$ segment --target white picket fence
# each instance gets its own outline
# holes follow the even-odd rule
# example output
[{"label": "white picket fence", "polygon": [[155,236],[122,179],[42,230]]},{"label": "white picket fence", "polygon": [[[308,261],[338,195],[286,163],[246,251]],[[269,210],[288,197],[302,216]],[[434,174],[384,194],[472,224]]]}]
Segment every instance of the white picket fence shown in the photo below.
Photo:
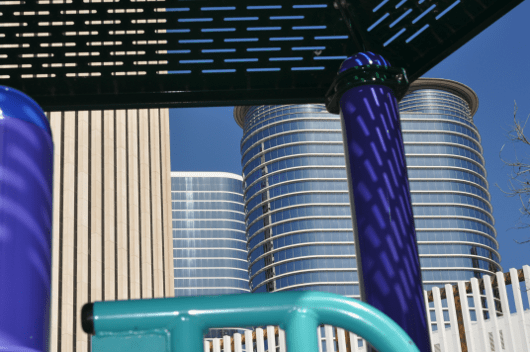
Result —
[{"label": "white picket fence", "polygon": [[[530,352],[530,309],[524,310],[523,299],[530,304],[530,266],[526,265],[521,270],[511,269],[505,274],[499,272],[492,276],[484,276],[483,280],[472,279],[468,282],[459,282],[456,286],[446,285],[444,289],[434,288],[430,292],[424,291],[429,323],[431,327],[432,352],[487,352],[491,351]],[[237,334],[204,342],[204,352],[286,352],[285,332],[276,326],[268,326],[264,329],[258,328],[253,332],[248,330],[243,334]],[[319,341],[319,352],[367,352],[366,343],[359,336],[329,325],[325,325],[317,330]],[[507,285],[511,285],[516,312],[510,314]],[[524,281],[523,289],[520,288],[520,281]],[[494,290],[498,291],[495,295]]]}]

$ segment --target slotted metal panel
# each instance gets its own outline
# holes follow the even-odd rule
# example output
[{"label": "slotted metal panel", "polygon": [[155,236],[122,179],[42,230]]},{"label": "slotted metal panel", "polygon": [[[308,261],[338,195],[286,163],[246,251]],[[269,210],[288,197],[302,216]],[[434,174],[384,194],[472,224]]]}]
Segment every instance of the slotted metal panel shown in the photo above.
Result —
[{"label": "slotted metal panel", "polygon": [[0,0],[0,84],[16,88],[31,96],[46,109],[113,108],[159,106],[202,106],[301,103],[323,103],[325,94],[331,84],[342,61],[357,52],[367,50],[381,54],[395,66],[405,67],[412,80],[418,77],[519,3],[522,0],[468,0],[464,1],[388,0],[379,3],[368,0],[255,0],[251,2],[235,0],[178,1],[174,0]]},{"label": "slotted metal panel", "polygon": [[406,69],[410,81],[414,81],[512,9],[523,1],[521,0],[384,0],[369,1],[340,0],[341,8],[353,39],[359,48],[368,50],[381,55],[395,66],[402,67]]},{"label": "slotted metal panel", "polygon": [[237,1],[163,1],[117,0],[110,2],[41,0],[29,1],[4,1],[1,18],[4,43],[0,45],[0,83],[19,89],[36,99],[42,106],[61,107],[91,107],[95,105],[120,106],[139,104],[162,104],[206,102],[210,105],[222,105],[227,101],[235,102],[250,101],[258,103],[267,98],[287,102],[306,99],[310,96],[322,99],[340,64],[354,49],[339,13],[332,4],[316,0],[295,0],[286,5],[278,1],[263,0],[255,5],[247,5]]}]

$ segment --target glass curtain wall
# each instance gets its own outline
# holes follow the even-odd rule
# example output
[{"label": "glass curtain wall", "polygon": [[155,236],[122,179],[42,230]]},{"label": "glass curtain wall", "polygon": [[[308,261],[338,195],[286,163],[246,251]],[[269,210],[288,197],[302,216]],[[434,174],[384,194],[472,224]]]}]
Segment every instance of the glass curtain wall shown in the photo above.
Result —
[{"label": "glass curtain wall", "polygon": [[[460,83],[447,80],[431,80],[418,82],[423,88],[411,92],[405,96],[399,104],[407,164],[424,286],[428,291],[434,286],[466,280],[501,270],[495,231],[484,159],[482,155],[481,138],[473,120],[473,116],[478,106],[478,100],[472,90]],[[442,84],[447,90],[436,86]],[[459,95],[456,89],[463,90]]]},{"label": "glass curtain wall", "polygon": [[[249,288],[242,180],[241,176],[229,173],[197,172],[171,172],[171,183],[172,208],[175,297],[248,293]],[[206,338],[221,337],[226,334],[232,334],[235,330],[222,330],[212,329]]]},{"label": "glass curtain wall", "polygon": [[288,106],[259,106],[244,108],[244,134],[241,145],[244,185],[250,285],[252,292],[264,292],[309,290],[331,292],[352,297],[359,295],[351,217],[340,121],[339,116],[328,114],[323,105],[292,105]]}]

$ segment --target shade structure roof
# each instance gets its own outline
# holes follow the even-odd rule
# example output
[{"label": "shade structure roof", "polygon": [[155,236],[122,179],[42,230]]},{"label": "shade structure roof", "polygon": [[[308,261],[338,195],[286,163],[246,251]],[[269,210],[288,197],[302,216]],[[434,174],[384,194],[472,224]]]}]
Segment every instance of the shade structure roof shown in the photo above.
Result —
[{"label": "shade structure roof", "polygon": [[344,59],[360,51],[370,51],[383,55],[393,66],[404,67],[411,81],[416,79],[516,6],[523,0],[385,0],[381,2],[368,0],[205,0],[189,1],[167,0],[13,0],[2,2],[0,22],[0,84],[19,89],[33,98],[46,110],[158,107],[176,107],[303,103],[324,103],[324,97]]}]

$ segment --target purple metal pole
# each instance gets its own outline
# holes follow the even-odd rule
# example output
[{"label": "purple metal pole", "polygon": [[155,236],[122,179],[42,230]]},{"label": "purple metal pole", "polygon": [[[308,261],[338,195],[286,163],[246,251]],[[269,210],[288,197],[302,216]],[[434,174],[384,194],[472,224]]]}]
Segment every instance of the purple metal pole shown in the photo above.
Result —
[{"label": "purple metal pole", "polygon": [[[361,296],[363,300],[386,314],[405,330],[422,352],[431,351],[429,333],[427,323],[415,229],[410,198],[409,187],[397,101],[393,89],[383,84],[376,84],[377,80],[364,82],[344,92],[340,98],[341,117],[354,230],[356,254]],[[381,65],[382,72],[389,64],[382,56],[367,52],[357,54],[345,60],[341,66],[339,73],[367,65]]]},{"label": "purple metal pole", "polygon": [[52,184],[53,168],[53,145],[50,127],[48,120],[36,102],[21,92],[4,86],[0,86],[0,351],[20,351],[43,352],[48,350],[48,339],[51,269]]}]

